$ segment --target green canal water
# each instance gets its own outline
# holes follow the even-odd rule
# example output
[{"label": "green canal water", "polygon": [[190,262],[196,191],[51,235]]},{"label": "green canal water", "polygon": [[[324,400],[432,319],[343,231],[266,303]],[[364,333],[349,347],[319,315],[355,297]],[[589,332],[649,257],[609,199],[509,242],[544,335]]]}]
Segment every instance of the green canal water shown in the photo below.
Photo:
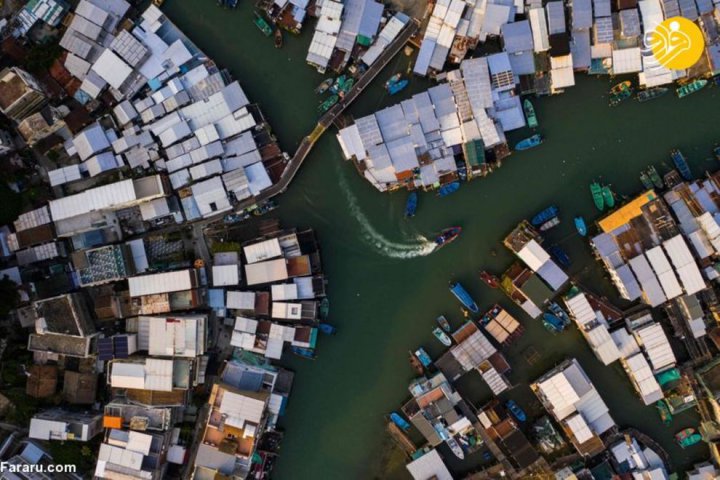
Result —
[{"label": "green canal water", "polygon": [[[331,321],[340,329],[337,336],[319,338],[319,358],[313,362],[290,357],[286,363],[296,372],[296,380],[283,425],[286,435],[273,477],[283,479],[350,478],[408,478],[398,454],[392,454],[383,423],[383,414],[399,408],[409,395],[406,388],[413,375],[406,353],[422,344],[433,356],[441,353],[441,346],[431,335],[435,317],[444,312],[455,326],[460,324],[459,306],[446,288],[449,279],[461,280],[484,309],[498,301],[523,321],[525,335],[505,352],[514,369],[509,378],[517,386],[508,393],[534,415],[542,410],[526,385],[566,357],[577,357],[610,408],[618,425],[635,427],[658,440],[681,471],[708,454],[703,446],[682,450],[674,445],[672,434],[687,426],[697,426],[697,415],[691,411],[676,416],[670,428],[662,425],[654,408],[641,404],[620,366],[600,365],[575,329],[553,337],[498,293],[481,285],[477,272],[483,268],[500,271],[513,259],[500,242],[516,223],[552,203],[560,207],[563,223],[550,234],[573,258],[572,274],[595,292],[611,296],[615,293],[591,257],[589,245],[575,234],[571,218],[580,213],[590,220],[597,218],[587,186],[592,179],[603,177],[619,194],[629,196],[639,191],[638,171],[653,162],[661,172],[670,168],[669,149],[682,148],[697,175],[718,168],[709,151],[719,137],[720,88],[709,88],[680,102],[673,94],[642,105],[631,101],[615,109],[607,108],[608,79],[577,76],[578,84],[559,97],[537,99],[535,104],[546,143],[532,151],[514,154],[491,176],[465,185],[455,195],[441,199],[429,194],[421,194],[418,215],[409,222],[403,218],[405,194],[379,194],[344,161],[331,129],[317,144],[275,212],[286,226],[313,226],[319,235],[331,302]],[[228,68],[253,100],[260,104],[285,150],[291,152],[315,122],[317,101],[312,89],[323,79],[303,62],[313,30],[310,22],[300,37],[285,36],[285,45],[280,51],[252,24],[252,2],[242,0],[237,11],[223,10],[210,0],[168,0],[163,10],[220,66]],[[407,69],[408,59],[401,55],[353,107],[351,113],[357,117],[403,99],[402,95],[390,100],[379,85],[394,72]],[[444,250],[427,256],[423,238],[451,224],[464,227],[462,238]],[[492,398],[477,375],[463,377],[458,388],[477,406]],[[458,474],[469,471],[479,461],[474,458],[451,465]],[[413,79],[406,96],[429,86],[424,80]],[[531,345],[541,358],[530,366],[524,358]],[[523,131],[511,134],[513,141],[528,135]]]}]

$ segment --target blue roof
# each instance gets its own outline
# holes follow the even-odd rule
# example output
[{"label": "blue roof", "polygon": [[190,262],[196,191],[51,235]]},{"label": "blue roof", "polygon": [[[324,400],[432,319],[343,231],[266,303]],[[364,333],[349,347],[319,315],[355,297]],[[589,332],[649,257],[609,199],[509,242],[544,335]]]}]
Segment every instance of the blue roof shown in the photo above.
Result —
[{"label": "blue roof", "polygon": [[384,8],[383,4],[373,1],[366,2],[361,21],[358,30],[358,34],[372,39],[376,34],[381,20]]},{"label": "blue roof", "polygon": [[422,42],[416,60],[413,71],[419,75],[426,76],[432,56],[436,46],[436,41],[425,37]]},{"label": "blue roof", "polygon": [[571,15],[572,21],[572,27],[574,30],[583,29],[589,29],[592,25],[592,5],[591,0],[573,0],[571,6],[572,11]]},{"label": "blue roof", "polygon": [[223,289],[208,289],[208,303],[211,308],[216,309],[225,309],[225,293]]},{"label": "blue roof", "polygon": [[524,51],[533,51],[533,39],[529,21],[527,20],[517,22],[509,23],[502,25],[501,30],[505,51],[511,54]]},{"label": "blue roof", "polygon": [[148,85],[154,92],[162,87],[162,82],[157,78],[153,78],[148,81]]},{"label": "blue roof", "polygon": [[580,31],[573,31],[570,46],[574,69],[585,69],[589,68],[592,60],[591,53],[590,34],[588,30],[584,30]]}]

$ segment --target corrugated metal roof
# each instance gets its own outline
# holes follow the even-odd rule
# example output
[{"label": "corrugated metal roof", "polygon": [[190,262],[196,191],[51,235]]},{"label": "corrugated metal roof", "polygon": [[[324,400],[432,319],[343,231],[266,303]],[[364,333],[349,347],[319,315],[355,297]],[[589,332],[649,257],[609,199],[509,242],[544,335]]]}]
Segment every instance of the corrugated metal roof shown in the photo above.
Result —
[{"label": "corrugated metal roof", "polygon": [[192,274],[193,270],[188,269],[178,271],[166,272],[137,276],[128,278],[129,293],[131,297],[170,292],[189,290],[195,287],[194,278]]},{"label": "corrugated metal roof", "polygon": [[675,365],[677,361],[665,334],[660,324],[656,323],[652,323],[635,331],[636,336],[639,337],[639,342],[647,354],[651,365],[655,373]]}]

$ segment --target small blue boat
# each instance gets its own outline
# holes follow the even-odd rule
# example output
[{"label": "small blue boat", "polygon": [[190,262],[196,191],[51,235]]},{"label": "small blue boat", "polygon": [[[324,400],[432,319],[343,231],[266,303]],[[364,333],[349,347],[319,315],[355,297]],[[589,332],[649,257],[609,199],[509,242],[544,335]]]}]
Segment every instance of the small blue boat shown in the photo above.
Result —
[{"label": "small blue boat", "polygon": [[401,79],[401,80],[393,82],[389,84],[387,90],[390,95],[394,95],[406,88],[409,83],[407,79]]},{"label": "small blue boat", "polygon": [[305,348],[295,346],[291,346],[291,351],[295,354],[304,358],[313,359],[315,359],[315,353],[313,349]]},{"label": "small blue boat", "polygon": [[335,334],[337,330],[334,326],[327,323],[320,323],[318,326],[319,330],[323,333],[329,335],[333,335]]},{"label": "small blue boat", "polygon": [[584,237],[585,236],[587,235],[587,228],[583,217],[581,216],[576,216],[574,220],[575,225],[576,229],[580,235]]},{"label": "small blue boat", "polygon": [[570,319],[568,315],[562,307],[556,302],[549,303],[549,308],[550,312],[560,319],[564,324],[566,326],[570,324]]},{"label": "small blue boat", "polygon": [[473,313],[478,313],[479,309],[477,305],[470,295],[459,282],[450,283],[450,290],[453,294],[462,304],[465,307]]},{"label": "small blue boat", "polygon": [[432,359],[422,347],[420,347],[415,351],[415,355],[424,367],[429,368],[432,364]]},{"label": "small blue boat", "polygon": [[552,219],[558,215],[559,210],[555,205],[551,205],[534,216],[531,220],[531,224],[536,227],[538,227],[544,223]]},{"label": "small blue boat", "polygon": [[536,134],[521,141],[515,145],[515,150],[520,151],[527,150],[538,146],[543,143],[543,139],[541,135]]},{"label": "small blue boat", "polygon": [[460,187],[460,182],[456,181],[444,185],[439,188],[438,192],[438,196],[443,197],[447,196],[457,191]]},{"label": "small blue boat", "polygon": [[409,218],[414,216],[416,212],[417,208],[418,200],[418,196],[417,192],[412,191],[409,195],[406,202],[405,213],[405,217]]},{"label": "small blue boat", "polygon": [[693,175],[687,162],[681,152],[674,148],[671,152],[671,157],[674,164],[680,174],[685,180],[689,181],[693,179]]},{"label": "small blue boat", "polygon": [[513,400],[509,400],[506,402],[506,406],[508,409],[519,422],[525,422],[527,418],[525,413],[521,407]]},{"label": "small blue boat", "polygon": [[390,417],[391,421],[401,429],[405,431],[409,430],[410,426],[410,424],[399,414],[395,412],[391,412]]},{"label": "small blue boat", "polygon": [[558,333],[563,331],[566,326],[564,322],[557,316],[546,311],[543,315],[543,324],[546,329],[552,333]]},{"label": "small blue boat", "polygon": [[566,268],[570,266],[571,262],[570,258],[566,252],[558,245],[554,245],[549,248],[549,252],[551,255],[561,266]]}]

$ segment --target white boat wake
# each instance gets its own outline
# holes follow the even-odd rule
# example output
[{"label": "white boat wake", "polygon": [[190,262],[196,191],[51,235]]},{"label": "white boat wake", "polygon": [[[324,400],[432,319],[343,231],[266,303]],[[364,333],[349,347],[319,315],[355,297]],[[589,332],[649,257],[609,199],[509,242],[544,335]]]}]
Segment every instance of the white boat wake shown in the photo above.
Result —
[{"label": "white boat wake", "polygon": [[400,243],[389,240],[374,228],[359,206],[356,198],[352,193],[343,175],[339,171],[339,184],[345,195],[352,215],[358,222],[361,226],[363,239],[382,254],[390,258],[407,259],[426,256],[433,252],[436,246],[434,242],[421,235],[416,235],[413,242],[404,243]]}]

